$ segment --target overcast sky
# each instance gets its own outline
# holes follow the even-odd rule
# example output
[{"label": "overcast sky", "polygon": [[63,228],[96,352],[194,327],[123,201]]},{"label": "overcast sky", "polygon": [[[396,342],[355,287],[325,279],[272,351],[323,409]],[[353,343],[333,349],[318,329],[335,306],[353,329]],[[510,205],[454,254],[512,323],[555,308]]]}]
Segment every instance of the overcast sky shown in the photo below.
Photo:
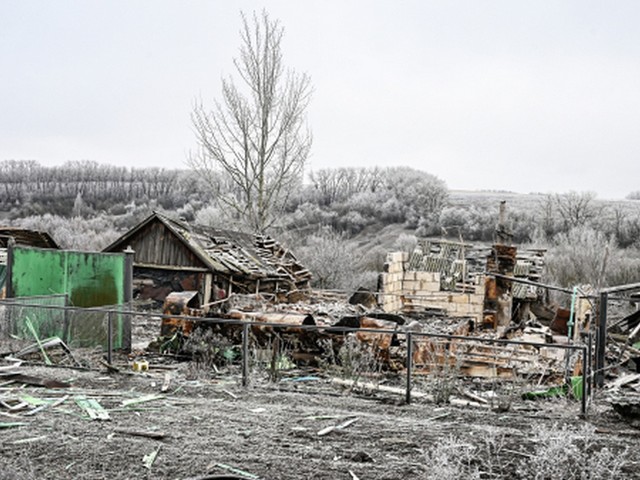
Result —
[{"label": "overcast sky", "polygon": [[196,145],[189,118],[194,100],[200,96],[206,104],[220,95],[220,78],[234,73],[232,60],[239,48],[240,9],[248,13],[265,8],[285,26],[284,59],[287,66],[310,74],[315,92],[307,117],[314,137],[310,169],[343,166],[410,166],[438,175],[453,189],[500,189],[522,192],[594,191],[602,198],[621,198],[640,187],[640,1],[459,1],[285,0],[279,1],[121,0],[98,1],[86,0],[0,0],[0,159],[34,159],[46,165],[84,159],[119,165],[186,168],[185,157]]}]

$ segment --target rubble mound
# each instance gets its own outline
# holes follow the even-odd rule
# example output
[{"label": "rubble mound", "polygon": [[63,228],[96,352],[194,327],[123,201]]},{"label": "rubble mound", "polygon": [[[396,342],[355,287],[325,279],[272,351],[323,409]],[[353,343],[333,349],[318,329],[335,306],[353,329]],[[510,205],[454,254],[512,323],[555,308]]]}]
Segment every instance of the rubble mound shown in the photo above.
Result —
[{"label": "rubble mound", "polygon": [[637,422],[640,428],[640,392],[632,391],[617,391],[609,396],[608,400],[612,407],[618,414],[627,419]]}]

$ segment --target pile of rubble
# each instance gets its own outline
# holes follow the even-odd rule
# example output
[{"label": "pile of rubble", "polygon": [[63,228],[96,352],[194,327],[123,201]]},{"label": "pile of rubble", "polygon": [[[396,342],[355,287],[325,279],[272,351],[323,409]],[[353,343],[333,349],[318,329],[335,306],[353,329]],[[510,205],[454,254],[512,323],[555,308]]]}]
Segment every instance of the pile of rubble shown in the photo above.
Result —
[{"label": "pile of rubble", "polygon": [[[366,306],[307,294],[306,301],[293,304],[279,303],[258,295],[232,295],[224,311],[209,312],[208,316],[231,323],[206,323],[207,326],[239,343],[241,324],[248,323],[256,341],[266,343],[275,335],[294,347],[292,358],[310,364],[318,364],[321,357],[326,354],[327,342],[336,350],[346,339],[352,337],[374,353],[386,371],[403,371],[407,366],[407,340],[411,338],[411,354],[413,371],[419,374],[447,368],[463,376],[472,377],[509,379],[535,376],[538,383],[561,383],[567,374],[578,375],[580,368],[575,356],[553,347],[554,342],[568,343],[569,339],[534,321],[498,333],[472,318],[451,317],[441,314],[416,316],[388,313],[379,308]],[[182,294],[166,299],[164,311],[168,316],[163,321],[163,334],[168,337],[176,331],[191,332],[198,320],[181,319],[175,301],[186,297]],[[500,338],[537,344],[529,345],[491,343]],[[198,309],[188,308],[183,312],[193,315]],[[199,316],[206,316],[201,310]]]}]

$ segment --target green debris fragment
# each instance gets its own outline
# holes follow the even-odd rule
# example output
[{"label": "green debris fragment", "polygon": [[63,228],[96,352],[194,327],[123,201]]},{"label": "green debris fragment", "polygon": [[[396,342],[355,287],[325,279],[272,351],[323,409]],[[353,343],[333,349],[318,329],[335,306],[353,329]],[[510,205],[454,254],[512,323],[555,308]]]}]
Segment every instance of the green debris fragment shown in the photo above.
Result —
[{"label": "green debris fragment", "polygon": [[231,362],[236,359],[238,355],[233,349],[229,348],[228,348],[223,351],[222,355],[224,359],[230,362]]},{"label": "green debris fragment", "polygon": [[21,400],[33,406],[38,406],[47,405],[51,403],[51,401],[37,398],[27,394],[20,396]]},{"label": "green debris fragment", "polygon": [[17,445],[30,443],[37,442],[41,440],[43,440],[49,438],[45,435],[46,436],[33,437],[21,439],[16,441],[12,442],[13,445]]},{"label": "green debris fragment", "polygon": [[148,394],[150,395],[145,395],[137,398],[124,400],[121,403],[123,407],[126,407],[156,400],[166,398],[162,395],[154,394]]},{"label": "green debris fragment", "polygon": [[522,395],[523,399],[528,400],[532,400],[550,398],[563,397],[567,395],[568,389],[566,385],[552,387],[545,390],[539,390],[535,391],[527,392]]},{"label": "green debris fragment", "polygon": [[255,480],[259,480],[258,476],[242,470],[236,468],[222,463],[216,463],[215,466],[222,469],[226,470],[235,474],[246,478]]},{"label": "green debris fragment", "polygon": [[303,382],[316,381],[321,380],[321,378],[316,376],[300,376],[302,377],[286,378],[281,381],[286,382],[288,381],[293,382]]},{"label": "green debris fragment", "polygon": [[29,317],[25,317],[25,323],[27,327],[35,339],[42,354],[45,362],[48,365],[52,365],[52,363],[45,351],[37,333]]},{"label": "green debris fragment", "polygon": [[580,376],[571,377],[571,390],[573,397],[577,400],[582,400],[583,395],[584,391],[583,386],[583,378]]},{"label": "green debris fragment", "polygon": [[0,422],[0,429],[16,428],[19,427],[28,425],[28,423],[24,422]]},{"label": "green debris fragment", "polygon": [[143,463],[145,468],[149,470],[151,470],[152,467],[157,458],[159,452],[161,447],[159,446],[156,450],[147,455],[143,455]]},{"label": "green debris fragment", "polygon": [[86,412],[91,420],[110,420],[109,414],[100,404],[97,400],[84,397],[76,397],[75,400],[76,404]]},{"label": "green debris fragment", "polygon": [[570,395],[577,400],[582,400],[583,391],[582,376],[575,376],[571,378],[570,384],[566,384],[549,388],[545,390],[527,392],[522,395],[522,398],[526,400],[532,400],[550,398],[564,397]]}]

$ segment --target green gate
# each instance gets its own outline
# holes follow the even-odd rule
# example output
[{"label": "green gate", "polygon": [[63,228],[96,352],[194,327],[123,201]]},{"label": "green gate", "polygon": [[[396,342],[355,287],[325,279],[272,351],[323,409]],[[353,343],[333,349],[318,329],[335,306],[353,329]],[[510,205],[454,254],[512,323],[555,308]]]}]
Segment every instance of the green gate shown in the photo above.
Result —
[{"label": "green gate", "polygon": [[[15,246],[12,252],[9,278],[11,295],[24,303],[28,301],[27,297],[38,297],[56,295],[66,295],[70,307],[82,307],[119,306],[125,303],[125,254],[113,253],[82,252],[41,249]],[[16,319],[16,333],[26,337],[33,327],[40,338],[58,336],[76,346],[107,345],[107,315],[87,311],[85,316],[78,311],[65,313],[63,322],[52,320],[52,310],[32,308],[30,312],[30,318]],[[121,314],[112,315],[113,327],[113,348],[122,348],[125,331],[125,323]],[[27,319],[31,326],[26,325]]]}]

